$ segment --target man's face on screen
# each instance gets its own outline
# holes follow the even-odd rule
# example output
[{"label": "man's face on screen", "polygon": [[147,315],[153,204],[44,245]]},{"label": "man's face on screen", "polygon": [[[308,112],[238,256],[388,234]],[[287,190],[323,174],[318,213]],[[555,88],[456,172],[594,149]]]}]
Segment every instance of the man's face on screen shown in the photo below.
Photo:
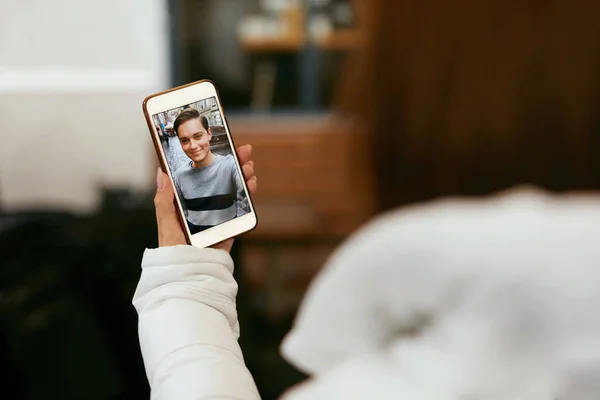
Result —
[{"label": "man's face on screen", "polygon": [[210,150],[211,131],[209,127],[208,130],[204,128],[199,118],[187,121],[179,126],[178,131],[178,136],[183,150],[188,157],[195,163],[200,163],[209,155]]}]

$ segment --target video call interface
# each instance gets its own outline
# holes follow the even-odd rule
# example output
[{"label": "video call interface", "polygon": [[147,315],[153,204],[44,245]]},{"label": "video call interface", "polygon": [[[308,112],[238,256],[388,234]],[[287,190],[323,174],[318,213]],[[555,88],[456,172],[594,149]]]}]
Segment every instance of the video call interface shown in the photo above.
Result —
[{"label": "video call interface", "polygon": [[250,209],[233,153],[232,147],[225,129],[223,118],[215,96],[180,107],[162,112],[153,116],[154,125],[166,157],[167,163],[175,184],[176,192],[182,206],[189,229],[192,235],[203,231],[249,213]]}]

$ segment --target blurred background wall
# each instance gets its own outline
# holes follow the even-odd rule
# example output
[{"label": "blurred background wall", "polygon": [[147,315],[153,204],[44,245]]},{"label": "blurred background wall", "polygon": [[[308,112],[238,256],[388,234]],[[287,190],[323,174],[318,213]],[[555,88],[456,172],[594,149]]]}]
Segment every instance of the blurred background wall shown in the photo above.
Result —
[{"label": "blurred background wall", "polygon": [[97,208],[100,197],[99,187],[105,185],[146,189],[150,179],[152,159],[144,121],[140,113],[140,98],[169,85],[170,64],[168,52],[169,32],[167,5],[164,0],[110,0],[99,2],[84,2],[72,0],[42,1],[4,0],[0,8],[0,118],[2,125],[0,133],[0,204],[5,209],[11,210],[43,207],[87,211]]}]

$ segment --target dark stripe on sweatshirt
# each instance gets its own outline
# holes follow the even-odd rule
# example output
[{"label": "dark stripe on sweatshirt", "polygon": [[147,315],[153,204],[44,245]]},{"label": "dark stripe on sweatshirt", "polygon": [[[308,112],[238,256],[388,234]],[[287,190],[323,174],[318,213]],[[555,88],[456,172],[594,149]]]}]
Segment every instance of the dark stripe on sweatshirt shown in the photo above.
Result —
[{"label": "dark stripe on sweatshirt", "polygon": [[195,225],[188,221],[187,222],[188,226],[190,231],[192,235],[206,230],[213,227],[214,226],[199,226]]},{"label": "dark stripe on sweatshirt", "polygon": [[193,211],[197,211],[220,210],[225,209],[232,206],[235,202],[236,198],[234,194],[226,194],[222,195],[217,195],[205,197],[196,198],[192,199],[185,199],[185,204],[187,209]]}]

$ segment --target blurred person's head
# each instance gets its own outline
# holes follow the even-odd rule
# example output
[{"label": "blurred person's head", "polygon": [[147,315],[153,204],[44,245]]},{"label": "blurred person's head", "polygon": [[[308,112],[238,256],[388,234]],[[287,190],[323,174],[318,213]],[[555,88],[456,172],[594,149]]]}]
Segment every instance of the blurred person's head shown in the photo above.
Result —
[{"label": "blurred person's head", "polygon": [[600,102],[600,36],[597,28],[600,17],[600,3],[592,0],[542,2],[535,0],[508,2],[502,0],[481,2],[468,1],[370,0],[357,0],[365,34],[364,45],[353,60],[341,92],[341,108],[356,117],[362,130],[358,136],[362,146],[370,149],[366,167],[372,168],[376,208],[382,210],[406,203],[453,195],[483,195],[521,184],[530,184],[553,191],[591,190],[600,188]]},{"label": "blurred person's head", "polygon": [[174,122],[173,128],[179,139],[182,148],[186,155],[193,161],[196,166],[200,165],[211,154],[210,147],[210,142],[212,135],[207,118],[199,113],[198,111],[192,108],[186,108],[178,115]]}]

